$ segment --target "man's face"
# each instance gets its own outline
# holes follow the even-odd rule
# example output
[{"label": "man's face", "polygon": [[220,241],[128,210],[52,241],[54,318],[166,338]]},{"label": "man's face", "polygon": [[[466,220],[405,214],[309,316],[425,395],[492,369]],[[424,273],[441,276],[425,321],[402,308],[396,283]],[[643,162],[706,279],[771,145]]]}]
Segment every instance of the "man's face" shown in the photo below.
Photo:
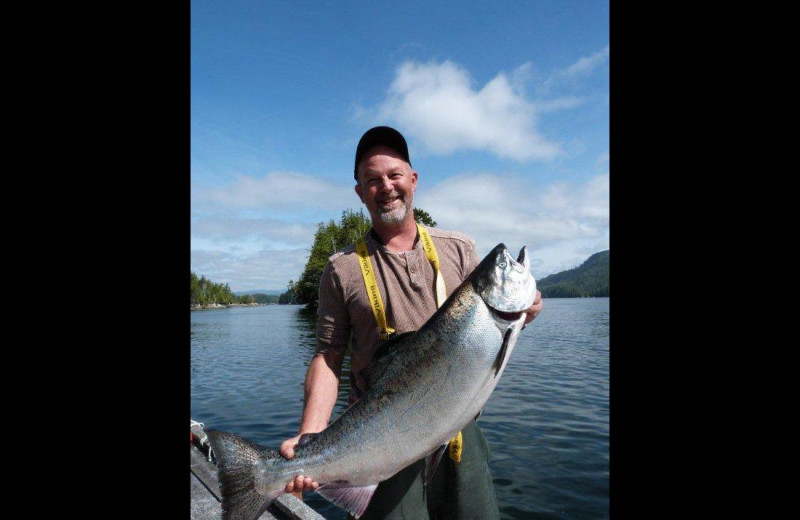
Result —
[{"label": "man's face", "polygon": [[403,222],[410,214],[413,219],[413,196],[416,189],[418,176],[396,151],[390,148],[379,145],[369,150],[360,163],[358,169],[358,176],[359,182],[355,187],[355,191],[366,206],[373,220],[388,224],[397,224]]}]

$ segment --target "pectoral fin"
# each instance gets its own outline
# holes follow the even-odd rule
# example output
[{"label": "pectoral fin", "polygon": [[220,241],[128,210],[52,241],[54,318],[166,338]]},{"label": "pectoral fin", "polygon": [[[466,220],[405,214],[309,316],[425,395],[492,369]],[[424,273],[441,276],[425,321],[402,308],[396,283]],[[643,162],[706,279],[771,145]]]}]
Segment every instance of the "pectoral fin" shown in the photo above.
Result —
[{"label": "pectoral fin", "polygon": [[495,369],[494,378],[498,375],[507,354],[509,340],[513,330],[509,327],[506,331],[501,348],[493,365]]},{"label": "pectoral fin", "polygon": [[332,483],[321,485],[316,491],[321,495],[333,503],[352,514],[356,519],[363,515],[377,487],[377,484],[366,486],[351,486]]}]

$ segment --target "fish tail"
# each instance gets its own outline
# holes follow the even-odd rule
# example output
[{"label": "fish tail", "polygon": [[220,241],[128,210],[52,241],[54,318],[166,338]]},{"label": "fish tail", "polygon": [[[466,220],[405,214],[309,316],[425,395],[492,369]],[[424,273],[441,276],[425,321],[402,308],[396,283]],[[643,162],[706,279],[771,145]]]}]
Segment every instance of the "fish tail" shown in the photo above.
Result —
[{"label": "fish tail", "polygon": [[259,517],[269,506],[273,500],[284,492],[283,485],[262,495],[256,487],[254,466],[264,459],[281,457],[277,451],[267,449],[233,434],[211,429],[206,430],[216,460],[221,496],[222,520],[253,520]]}]

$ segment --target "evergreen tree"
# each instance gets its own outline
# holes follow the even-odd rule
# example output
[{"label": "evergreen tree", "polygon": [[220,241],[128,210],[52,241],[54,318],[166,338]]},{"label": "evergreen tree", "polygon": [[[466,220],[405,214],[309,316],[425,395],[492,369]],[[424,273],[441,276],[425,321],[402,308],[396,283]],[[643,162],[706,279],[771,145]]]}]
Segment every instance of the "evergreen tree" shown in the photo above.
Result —
[{"label": "evergreen tree", "polygon": [[252,297],[245,296],[241,299],[233,294],[228,284],[221,284],[212,282],[203,276],[198,277],[194,272],[190,272],[190,306],[206,306],[214,304],[225,305],[230,305],[236,303],[249,303],[253,302]]},{"label": "evergreen tree", "polygon": [[293,304],[297,303],[297,296],[294,282],[291,279],[288,283],[287,291],[281,294],[278,300],[278,303],[283,304]]},{"label": "evergreen tree", "polygon": [[419,208],[414,208],[414,217],[415,221],[421,224],[424,224],[430,227],[436,227],[437,224],[426,211]]}]

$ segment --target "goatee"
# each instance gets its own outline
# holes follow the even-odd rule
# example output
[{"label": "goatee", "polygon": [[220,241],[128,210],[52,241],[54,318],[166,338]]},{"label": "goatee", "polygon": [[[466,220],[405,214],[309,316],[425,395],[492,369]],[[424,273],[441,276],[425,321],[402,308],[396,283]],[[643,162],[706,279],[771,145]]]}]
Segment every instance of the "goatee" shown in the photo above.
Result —
[{"label": "goatee", "polygon": [[383,223],[390,224],[398,224],[404,221],[409,211],[413,211],[413,194],[402,197],[399,198],[400,206],[387,212],[378,211],[378,217]]}]

